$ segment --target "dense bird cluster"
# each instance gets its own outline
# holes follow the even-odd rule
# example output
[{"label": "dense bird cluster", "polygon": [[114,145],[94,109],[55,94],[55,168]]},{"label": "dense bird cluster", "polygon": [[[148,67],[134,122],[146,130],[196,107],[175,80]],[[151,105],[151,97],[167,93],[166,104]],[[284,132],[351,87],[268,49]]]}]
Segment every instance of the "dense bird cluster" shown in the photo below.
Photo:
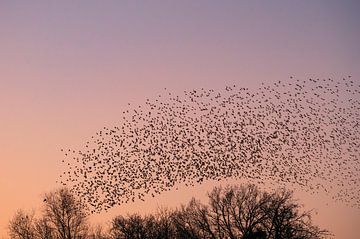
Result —
[{"label": "dense bird cluster", "polygon": [[61,183],[67,185],[91,207],[93,212],[105,210],[116,205],[139,199],[144,200],[145,195],[153,195],[173,188],[180,184],[192,185],[208,180],[220,180],[226,178],[239,178],[261,182],[269,181],[282,184],[294,184],[312,192],[322,190],[330,193],[335,200],[339,200],[356,207],[360,207],[360,153],[360,86],[349,77],[337,81],[330,79],[316,79],[300,80],[292,78],[286,82],[277,82],[269,85],[263,84],[255,90],[233,86],[228,86],[220,91],[203,89],[188,91],[181,95],[173,96],[168,92],[155,100],[147,100],[144,104],[123,112],[123,124],[110,128],[105,127],[94,135],[81,151],[63,150],[67,157],[64,161],[68,166],[68,170],[64,172],[60,179]]}]

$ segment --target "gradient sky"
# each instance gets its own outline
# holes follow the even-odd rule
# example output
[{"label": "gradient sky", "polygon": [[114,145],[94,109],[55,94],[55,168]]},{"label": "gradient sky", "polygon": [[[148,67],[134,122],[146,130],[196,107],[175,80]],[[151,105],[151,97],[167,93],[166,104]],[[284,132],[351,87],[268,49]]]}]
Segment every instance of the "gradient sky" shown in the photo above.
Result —
[{"label": "gradient sky", "polygon": [[[152,98],[165,88],[174,93],[201,87],[219,89],[228,84],[234,84],[255,87],[261,83],[288,79],[291,75],[301,78],[317,77],[338,78],[350,75],[358,82],[360,75],[360,2],[356,0],[350,1],[287,1],[117,1],[32,1],[2,0],[0,4],[0,237],[6,234],[7,222],[18,208],[39,210],[42,195],[58,186],[55,182],[62,170],[60,148],[76,148],[81,146],[97,131],[104,126],[112,126],[119,123],[122,111],[129,103],[142,104],[147,97]],[[358,233],[351,229],[360,227],[360,210],[331,202],[327,205],[322,204],[325,195],[310,195],[300,191],[296,195],[307,208],[317,208],[316,223],[333,231],[338,238],[358,238]],[[150,199],[144,204],[139,202],[114,208],[109,214],[94,216],[93,221],[102,221],[120,213],[152,210],[158,205],[176,206],[189,200],[192,195],[203,197],[214,184],[210,182],[194,188],[182,188],[178,191],[168,192],[155,199]]]}]

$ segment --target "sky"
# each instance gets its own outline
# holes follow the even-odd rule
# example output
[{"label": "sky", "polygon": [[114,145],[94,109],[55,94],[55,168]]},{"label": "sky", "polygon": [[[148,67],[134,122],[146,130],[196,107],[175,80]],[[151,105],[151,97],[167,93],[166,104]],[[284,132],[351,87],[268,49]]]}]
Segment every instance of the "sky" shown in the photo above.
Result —
[{"label": "sky", "polygon": [[[64,157],[59,149],[80,147],[102,127],[115,125],[120,121],[122,111],[128,103],[141,104],[148,98],[154,98],[164,87],[176,94],[186,90],[204,87],[217,89],[232,84],[255,87],[264,82],[269,83],[295,76],[304,79],[311,77],[339,78],[350,75],[359,82],[360,72],[360,2],[355,0],[289,1],[121,1],[12,1],[2,0],[0,4],[0,237],[5,236],[7,223],[17,209],[40,209],[43,195],[59,186],[55,183],[62,170],[61,161]],[[358,234],[351,229],[360,227],[360,210],[331,202],[327,205],[321,202],[324,195],[310,195],[298,190],[296,195],[306,207],[317,209],[316,222],[334,232],[337,238],[357,238]],[[93,222],[102,221],[120,213],[152,210],[160,204],[174,206],[187,202],[193,195],[205,198],[206,193],[215,183],[208,182],[202,185],[167,192],[154,199],[149,199],[146,204],[138,202],[113,208],[110,213],[94,216]]]}]

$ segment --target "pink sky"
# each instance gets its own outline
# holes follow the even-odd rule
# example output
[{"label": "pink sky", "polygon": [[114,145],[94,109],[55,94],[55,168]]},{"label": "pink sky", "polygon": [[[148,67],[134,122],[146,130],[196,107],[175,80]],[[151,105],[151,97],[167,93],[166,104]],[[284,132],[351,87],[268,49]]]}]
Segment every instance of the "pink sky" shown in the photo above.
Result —
[{"label": "pink sky", "polygon": [[[104,126],[117,125],[128,102],[142,104],[146,98],[153,98],[165,88],[176,94],[186,90],[203,87],[219,89],[230,83],[254,88],[261,83],[288,79],[290,75],[305,79],[311,77],[339,78],[352,74],[354,81],[359,81],[360,73],[360,4],[356,1],[324,1],[96,1],[0,1],[0,12],[0,236],[5,235],[7,223],[17,209],[39,208],[43,194],[58,187],[55,182],[62,170],[60,148],[75,148],[83,146],[87,139]],[[351,230],[360,226],[360,210],[329,201],[325,206],[326,195],[309,195],[300,190],[295,194],[307,207],[318,209],[316,223],[333,231],[337,238],[358,239],[358,232]],[[102,221],[120,213],[153,210],[157,204],[176,206],[189,200],[192,195],[203,198],[206,193],[214,184],[207,183],[193,188],[182,188],[178,191],[167,192],[155,199],[149,199],[146,204],[138,202],[113,208],[109,214],[94,216],[93,221]]]}]

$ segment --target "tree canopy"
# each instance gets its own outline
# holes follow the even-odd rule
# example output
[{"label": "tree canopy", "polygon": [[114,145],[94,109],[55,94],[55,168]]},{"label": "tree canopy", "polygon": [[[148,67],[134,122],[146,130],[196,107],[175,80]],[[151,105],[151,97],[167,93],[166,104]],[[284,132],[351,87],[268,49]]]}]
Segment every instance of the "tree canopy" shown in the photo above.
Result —
[{"label": "tree canopy", "polygon": [[135,214],[126,217],[120,216],[113,219],[112,224],[112,238],[135,238],[139,239],[148,238],[187,238],[198,239],[202,238],[217,239],[227,238],[236,239],[317,239],[326,238],[330,236],[329,232],[313,225],[311,218],[311,211],[302,211],[300,205],[294,200],[292,192],[284,189],[270,193],[259,190],[255,185],[247,185],[245,186],[239,186],[215,187],[208,195],[209,200],[208,204],[204,204],[194,198],[186,205],[183,205],[178,209],[165,213],[161,211],[154,215],[146,216],[142,217]]},{"label": "tree canopy", "polygon": [[33,214],[27,213],[21,210],[17,212],[9,223],[10,237],[16,239],[83,239],[88,237],[88,227],[86,210],[81,205],[80,201],[66,188],[61,188],[57,190],[46,194],[44,200],[42,217],[36,219]]},{"label": "tree canopy", "polygon": [[262,191],[254,185],[250,185],[215,187],[208,195],[209,200],[207,204],[202,203],[194,198],[187,204],[175,209],[163,209],[153,214],[143,216],[136,214],[120,215],[112,219],[110,226],[105,233],[100,226],[92,230],[87,221],[86,211],[78,199],[67,189],[63,188],[45,195],[42,217],[36,219],[33,213],[29,213],[19,210],[9,222],[9,234],[11,238],[18,239],[83,239],[87,238],[98,239],[139,239],[184,238],[198,239],[202,238],[213,239],[320,239],[332,236],[329,232],[312,224],[311,211],[304,211],[294,198],[291,191],[283,189],[272,192]]}]

